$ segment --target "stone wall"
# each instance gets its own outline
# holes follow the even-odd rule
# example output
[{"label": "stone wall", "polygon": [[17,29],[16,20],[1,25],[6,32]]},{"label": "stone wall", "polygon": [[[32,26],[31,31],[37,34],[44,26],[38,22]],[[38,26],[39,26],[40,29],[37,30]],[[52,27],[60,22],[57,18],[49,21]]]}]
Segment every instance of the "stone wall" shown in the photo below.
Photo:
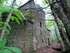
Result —
[{"label": "stone wall", "polygon": [[[28,7],[30,7],[31,5],[36,8],[37,7],[36,4],[32,1],[32,3],[30,2],[24,6],[19,9],[22,11],[23,14],[25,14],[26,11],[27,13],[31,13],[29,14],[30,16],[26,16],[24,15],[27,19],[30,19],[31,21],[33,21],[33,24],[28,22],[28,21],[24,23],[21,24],[20,25],[16,24],[16,22],[12,22],[10,24],[12,28],[11,33],[8,38],[9,39],[9,42],[8,45],[10,45],[10,46],[15,46],[21,48],[25,53],[32,53],[33,52],[33,50],[35,50],[41,47],[44,47],[47,46],[48,43],[47,43],[48,38],[47,37],[49,35],[49,31],[47,29],[45,24],[45,21],[44,21],[45,20],[45,13],[41,9],[28,9],[28,10],[24,10],[25,8],[27,9]],[[39,6],[38,6],[40,8]],[[33,6],[34,5],[34,6]],[[35,6],[36,6],[36,7]],[[28,10],[29,10],[29,11]],[[28,12],[27,11],[28,11]]]}]

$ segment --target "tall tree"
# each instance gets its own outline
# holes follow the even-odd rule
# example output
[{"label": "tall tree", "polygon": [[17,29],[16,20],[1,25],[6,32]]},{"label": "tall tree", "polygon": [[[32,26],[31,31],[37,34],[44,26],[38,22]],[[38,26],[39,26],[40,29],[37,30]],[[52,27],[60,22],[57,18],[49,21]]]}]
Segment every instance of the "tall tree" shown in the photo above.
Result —
[{"label": "tall tree", "polygon": [[[59,18],[63,23],[66,30],[67,35],[68,35],[70,41],[70,22],[68,14],[70,13],[66,14],[66,12],[67,12],[65,8],[64,7],[62,0],[60,1],[56,0],[58,1],[54,0],[53,1],[51,0],[52,1],[48,0],[51,2],[49,3],[53,5],[49,5],[51,6],[51,10],[52,10],[56,13]],[[68,0],[68,1],[69,1],[70,0]]]},{"label": "tall tree", "polygon": [[66,33],[64,29],[63,23],[62,25],[60,21],[60,19],[56,16],[58,15],[54,15],[56,23],[57,23],[58,28],[63,41],[66,45],[64,45],[70,47],[70,43]]},{"label": "tall tree", "polygon": [[[69,9],[69,2],[70,0],[66,0],[64,1],[64,0],[48,0],[51,7],[52,13],[55,13],[56,15],[54,15],[56,17],[56,15],[57,15],[58,18],[55,19],[56,22],[56,21],[59,29],[59,31],[62,31],[60,32],[61,36],[64,37],[63,39],[65,39],[69,46],[69,41],[70,41],[70,20],[69,19],[70,18],[69,14],[70,14],[69,11],[67,9]],[[58,21],[59,19],[62,21],[63,24],[63,23],[66,30],[66,33],[65,32],[61,24],[59,24],[60,22]],[[68,36],[69,41],[66,40],[67,38],[65,38],[65,36]],[[64,34],[62,35],[61,32]],[[68,8],[66,8],[67,6]],[[66,34],[66,33],[68,33]]]}]

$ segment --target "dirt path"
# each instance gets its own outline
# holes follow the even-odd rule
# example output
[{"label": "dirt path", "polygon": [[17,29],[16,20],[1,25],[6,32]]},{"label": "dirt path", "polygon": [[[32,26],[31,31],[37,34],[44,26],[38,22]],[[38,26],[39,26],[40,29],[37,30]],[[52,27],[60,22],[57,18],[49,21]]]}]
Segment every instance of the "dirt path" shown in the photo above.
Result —
[{"label": "dirt path", "polygon": [[[61,53],[61,52],[57,50],[61,48],[60,45],[61,44],[57,44],[55,43],[54,45],[54,43],[49,46],[51,47],[46,47],[38,49],[35,53]],[[54,49],[53,50],[53,48],[54,48]]]},{"label": "dirt path", "polygon": [[55,50],[51,48],[44,48],[46,49],[41,49],[36,52],[37,53],[62,53],[59,51]]}]

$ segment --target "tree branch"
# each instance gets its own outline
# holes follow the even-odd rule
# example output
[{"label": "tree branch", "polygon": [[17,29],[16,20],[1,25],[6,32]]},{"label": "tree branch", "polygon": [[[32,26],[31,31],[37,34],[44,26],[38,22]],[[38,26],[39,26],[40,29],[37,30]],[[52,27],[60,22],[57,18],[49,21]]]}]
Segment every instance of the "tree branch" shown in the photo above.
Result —
[{"label": "tree branch", "polygon": [[[8,24],[10,20],[10,16],[12,15],[13,11],[11,8],[11,11],[8,16],[4,25],[7,24]],[[0,42],[2,40],[5,34],[6,28],[5,26],[4,26],[2,32],[1,33]],[[16,0],[13,0],[13,2],[11,7],[12,9],[13,5],[15,1]]]}]

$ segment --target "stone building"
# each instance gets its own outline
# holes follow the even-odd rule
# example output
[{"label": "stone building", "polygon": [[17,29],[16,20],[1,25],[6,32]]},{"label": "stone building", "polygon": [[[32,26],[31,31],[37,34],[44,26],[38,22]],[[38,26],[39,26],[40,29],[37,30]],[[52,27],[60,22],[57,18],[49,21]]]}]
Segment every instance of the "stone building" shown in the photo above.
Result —
[{"label": "stone building", "polygon": [[26,20],[25,24],[23,23],[20,25],[16,24],[16,22],[12,23],[9,24],[13,27],[12,28],[11,33],[9,37],[8,36],[9,41],[8,45],[13,46],[19,47],[20,48],[26,53],[32,53],[34,49],[35,50],[39,48],[44,47],[48,45],[48,37],[46,37],[50,35],[49,32],[46,27],[45,22],[45,13],[41,8],[39,5],[35,4],[34,0],[31,0],[29,1],[20,7],[19,8],[19,9],[24,15],[26,19],[28,19],[34,23],[31,23],[27,21]]}]

